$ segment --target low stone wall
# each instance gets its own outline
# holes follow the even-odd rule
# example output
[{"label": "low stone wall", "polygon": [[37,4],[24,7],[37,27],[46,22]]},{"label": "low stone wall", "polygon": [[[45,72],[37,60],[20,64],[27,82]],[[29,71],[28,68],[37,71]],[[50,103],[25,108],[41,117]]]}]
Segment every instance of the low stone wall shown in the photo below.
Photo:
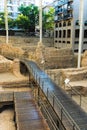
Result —
[{"label": "low stone wall", "polygon": [[2,56],[0,56],[0,73],[2,73],[11,71],[12,67],[12,61],[8,60]]},{"label": "low stone wall", "polygon": [[53,70],[49,69],[51,70],[46,70],[46,72],[51,78],[51,80],[52,78],[54,82],[63,88],[64,88],[65,84],[65,79],[68,78],[71,82],[74,81],[79,81],[86,80],[87,78],[87,67],[80,67],[82,68],[77,69],[79,68],[74,68],[60,69],[55,69]]},{"label": "low stone wall", "polygon": [[8,72],[13,73],[16,77],[23,78],[25,77],[22,75],[21,76],[20,69],[20,63],[18,59],[14,59],[13,61],[9,60],[4,57],[0,55],[0,73],[4,73]]},{"label": "low stone wall", "polygon": [[21,56],[24,55],[24,50],[23,50],[19,47],[13,47],[12,45],[8,44],[0,44],[0,54],[6,57],[10,57],[19,58],[23,57]]},{"label": "low stone wall", "polygon": [[62,83],[64,83],[65,79],[68,78],[71,82],[74,81],[86,80],[87,78],[87,67],[83,67],[79,68],[74,68],[70,69],[72,68],[68,69],[62,69],[61,72],[61,78],[62,76],[61,80],[62,78]]}]

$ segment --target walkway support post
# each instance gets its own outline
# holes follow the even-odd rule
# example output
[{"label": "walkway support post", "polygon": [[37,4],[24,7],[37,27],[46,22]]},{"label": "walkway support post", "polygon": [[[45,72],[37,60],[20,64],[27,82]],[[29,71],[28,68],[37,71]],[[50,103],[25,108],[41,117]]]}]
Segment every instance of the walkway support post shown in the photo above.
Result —
[{"label": "walkway support post", "polygon": [[79,41],[79,45],[78,58],[78,68],[80,68],[81,62],[81,53],[82,49],[83,35],[83,22],[84,8],[84,0],[80,0],[80,7],[79,12],[80,10],[79,16],[80,14],[79,18],[80,20],[79,19],[80,27],[80,32]]}]

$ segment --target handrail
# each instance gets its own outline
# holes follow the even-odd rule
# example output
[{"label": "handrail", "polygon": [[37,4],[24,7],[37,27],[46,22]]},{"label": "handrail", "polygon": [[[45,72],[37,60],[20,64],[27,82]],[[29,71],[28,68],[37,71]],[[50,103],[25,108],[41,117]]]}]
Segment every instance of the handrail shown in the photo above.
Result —
[{"label": "handrail", "polygon": [[[50,88],[50,84],[51,85],[49,82],[49,88],[47,84],[46,86],[46,82],[43,81],[46,79],[46,80],[50,79],[52,84],[52,80],[50,78],[46,77],[44,78],[44,77],[40,75],[44,73],[45,77],[46,76],[45,73],[46,72],[44,72],[38,68],[37,67],[36,65],[37,70],[36,71],[34,70],[35,68],[34,69],[35,63],[33,67],[31,66],[33,65],[30,61],[30,64],[24,63],[28,66],[29,71],[35,80],[35,83],[36,81],[38,88],[39,86],[41,90],[42,88],[44,93],[47,97],[48,95],[48,99],[52,106],[54,107],[54,111],[56,112],[55,107],[55,103],[54,106],[52,103],[58,102],[56,103],[58,103],[58,107],[60,107],[62,111],[61,110],[61,115],[64,114],[65,114],[66,119],[70,122],[71,125],[72,123],[73,130],[75,127],[75,130],[80,130],[80,126],[79,126],[68,112],[67,109],[65,109],[63,105],[55,94],[52,94],[53,96],[54,100],[53,98],[53,102],[49,99],[49,91],[50,89],[51,91],[51,93],[53,92],[52,89],[51,89]],[[27,62],[29,63],[29,61]]]},{"label": "handrail", "polygon": [[[79,130],[80,130],[76,123],[75,122],[65,109],[56,96],[57,95],[53,95],[56,97],[56,100],[59,105],[62,109],[65,114],[66,114],[66,118],[69,118],[67,119],[71,122],[72,126],[73,124],[75,128],[76,125],[76,129]],[[39,76],[36,80],[39,86],[40,84],[40,82],[40,81],[42,81],[37,79],[41,79]],[[44,91],[43,92],[46,94]],[[34,75],[33,74],[33,76],[34,76]],[[42,78],[42,79],[43,79],[44,78]],[[46,89],[46,86],[45,87]],[[42,86],[42,88],[43,88],[43,87]],[[55,110],[55,109],[54,108],[54,110]],[[61,114],[62,114],[62,113],[61,112]]]}]

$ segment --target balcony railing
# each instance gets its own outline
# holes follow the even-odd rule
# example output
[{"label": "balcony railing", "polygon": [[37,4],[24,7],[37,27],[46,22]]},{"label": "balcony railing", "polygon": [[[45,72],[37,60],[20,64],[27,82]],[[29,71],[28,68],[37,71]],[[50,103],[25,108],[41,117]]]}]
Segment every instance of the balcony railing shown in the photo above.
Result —
[{"label": "balcony railing", "polygon": [[58,10],[58,14],[63,13],[63,9],[61,8],[59,9]]},{"label": "balcony railing", "polygon": [[55,21],[60,21],[64,18],[61,16],[59,16],[55,18]]},{"label": "balcony railing", "polygon": [[68,5],[67,9],[69,10],[73,10],[73,6],[72,5]]},{"label": "balcony railing", "polygon": [[73,0],[68,0],[68,2],[73,2]]},{"label": "balcony railing", "polygon": [[74,16],[71,14],[67,14],[63,16],[64,21],[66,19],[72,18]]}]

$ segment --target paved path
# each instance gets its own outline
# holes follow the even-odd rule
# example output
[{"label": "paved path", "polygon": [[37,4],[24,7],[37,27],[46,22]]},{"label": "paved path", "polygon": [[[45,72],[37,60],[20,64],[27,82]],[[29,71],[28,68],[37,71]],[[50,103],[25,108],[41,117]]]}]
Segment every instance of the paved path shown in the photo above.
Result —
[{"label": "paved path", "polygon": [[32,92],[23,92],[19,93],[18,92],[14,93],[15,110],[16,116],[17,130],[30,130],[28,129],[33,130],[49,130],[49,129],[40,111],[37,106],[31,93]]}]

